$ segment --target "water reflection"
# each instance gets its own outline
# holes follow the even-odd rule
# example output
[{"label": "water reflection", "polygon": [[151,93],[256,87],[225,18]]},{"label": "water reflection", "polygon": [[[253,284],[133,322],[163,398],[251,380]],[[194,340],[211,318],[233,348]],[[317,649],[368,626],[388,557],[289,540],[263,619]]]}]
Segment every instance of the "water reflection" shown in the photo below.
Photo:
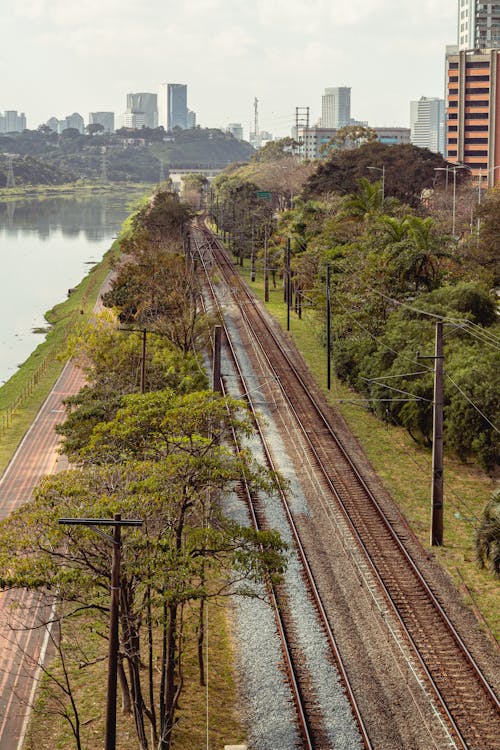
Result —
[{"label": "water reflection", "polygon": [[0,256],[1,260],[0,287],[0,385],[10,377],[42,340],[41,335],[33,333],[33,329],[43,328],[47,325],[44,316],[45,312],[65,299],[68,288],[76,286],[89,271],[92,264],[99,262],[130,212],[131,205],[139,198],[139,193],[120,193],[87,198],[50,197],[45,199],[18,200],[14,202],[0,202]]},{"label": "water reflection", "polygon": [[76,198],[54,197],[21,201],[0,202],[0,227],[7,235],[15,237],[24,233],[36,233],[41,240],[48,239],[54,231],[61,230],[63,237],[72,238],[82,235],[90,242],[100,241],[118,228],[128,212],[127,206],[131,199],[129,195],[104,195],[92,198]]}]

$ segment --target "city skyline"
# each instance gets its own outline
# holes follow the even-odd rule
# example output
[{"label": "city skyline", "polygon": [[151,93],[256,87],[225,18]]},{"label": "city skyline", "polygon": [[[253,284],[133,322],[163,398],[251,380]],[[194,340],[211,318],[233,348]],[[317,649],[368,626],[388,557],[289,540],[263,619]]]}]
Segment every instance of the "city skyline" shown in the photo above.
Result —
[{"label": "city skyline", "polygon": [[258,96],[261,127],[278,135],[289,135],[296,106],[311,106],[311,123],[321,117],[321,97],[325,87],[346,86],[352,87],[352,115],[375,125],[408,125],[408,101],[423,96],[443,96],[445,45],[456,42],[457,0],[444,0],[439,4],[426,0],[417,5],[409,0],[351,0],[348,6],[337,0],[314,0],[306,6],[296,0],[254,0],[253,4],[239,0],[229,5],[219,0],[191,0],[185,6],[166,9],[158,0],[151,0],[143,10],[129,0],[87,0],[75,6],[56,0],[22,0],[13,7],[0,11],[6,41],[0,55],[3,84],[1,108],[26,112],[29,127],[36,127],[57,112],[123,111],[123,96],[129,91],[158,91],[161,81],[182,81],[189,86],[191,104],[202,126],[217,127],[240,121],[247,132],[251,124],[253,97]]}]

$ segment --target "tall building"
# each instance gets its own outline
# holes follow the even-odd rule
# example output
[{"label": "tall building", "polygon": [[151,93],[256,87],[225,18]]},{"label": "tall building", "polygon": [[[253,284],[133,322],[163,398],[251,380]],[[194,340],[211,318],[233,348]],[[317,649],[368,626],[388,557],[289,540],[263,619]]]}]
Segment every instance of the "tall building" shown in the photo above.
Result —
[{"label": "tall building", "polygon": [[337,129],[351,124],[351,87],[335,87],[333,88],[325,88],[325,92],[322,98],[322,108],[321,127],[329,129],[333,128]]},{"label": "tall building", "polygon": [[79,134],[83,134],[85,126],[84,119],[80,114],[76,112],[66,117],[66,129],[72,128],[78,130]]},{"label": "tall building", "polygon": [[473,175],[487,181],[488,186],[500,183],[500,49],[462,50],[458,52],[456,48],[446,54],[447,86],[447,119],[446,128],[447,144],[447,161],[467,165]]},{"label": "tall building", "polygon": [[158,127],[158,98],[156,94],[143,92],[141,93],[131,93],[127,94],[127,106],[126,115],[144,115],[144,126],[150,128],[154,128]]},{"label": "tall building", "polygon": [[500,2],[479,2],[475,0],[458,0],[459,4],[458,21],[458,45],[460,50],[500,48]]},{"label": "tall building", "polygon": [[241,123],[229,123],[226,129],[227,132],[232,134],[235,139],[242,141],[243,139],[243,128]]},{"label": "tall building", "polygon": [[417,147],[426,148],[435,153],[445,154],[445,100],[433,97],[421,97],[419,101],[410,101],[410,115],[411,143]]},{"label": "tall building", "polygon": [[26,118],[24,113],[18,114],[18,111],[5,111],[3,115],[0,113],[0,133],[21,132],[26,129]]},{"label": "tall building", "polygon": [[167,85],[167,129],[171,130],[175,127],[186,129],[188,124],[187,91],[187,85],[171,83]]},{"label": "tall building", "polygon": [[104,133],[113,133],[115,129],[115,125],[114,120],[115,119],[114,112],[90,112],[89,115],[89,124],[96,124],[101,125],[104,129]]},{"label": "tall building", "polygon": [[193,111],[188,109],[187,111],[186,122],[186,126],[189,130],[190,129],[196,128],[196,113]]}]

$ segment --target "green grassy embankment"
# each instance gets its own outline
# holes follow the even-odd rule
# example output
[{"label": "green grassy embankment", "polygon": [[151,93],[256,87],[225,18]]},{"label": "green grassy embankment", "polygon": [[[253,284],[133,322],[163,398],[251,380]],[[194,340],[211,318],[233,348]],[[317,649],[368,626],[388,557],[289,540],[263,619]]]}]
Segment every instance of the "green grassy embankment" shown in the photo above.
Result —
[{"label": "green grassy embankment", "polygon": [[50,328],[45,339],[0,390],[0,474],[3,472],[21,439],[33,421],[42,403],[50,391],[64,364],[60,356],[72,331],[90,316],[99,294],[100,288],[110,270],[111,260],[120,252],[116,241],[100,263],[96,265],[74,290],[67,300],[53,307],[45,316]]},{"label": "green grassy embankment", "polygon": [[0,200],[5,201],[32,198],[37,198],[41,199],[59,197],[91,197],[108,193],[127,192],[144,189],[150,192],[151,184],[135,183],[104,183],[85,181],[80,182],[56,185],[22,185],[12,188],[0,188]]},{"label": "green grassy embankment", "polygon": [[[472,464],[464,464],[451,455],[445,456],[444,547],[431,549],[429,542],[431,463],[430,451],[418,446],[404,430],[381,421],[356,402],[361,397],[333,377],[330,393],[326,388],[327,378],[326,352],[320,341],[320,323],[313,312],[305,311],[301,321],[295,313],[291,313],[290,333],[318,383],[322,388],[330,404],[341,412],[366,453],[373,466],[423,545],[432,552],[460,589],[466,602],[475,610],[485,632],[500,641],[500,622],[498,618],[499,584],[488,571],[482,570],[477,566],[474,543],[476,526],[484,506],[495,486],[494,481]],[[271,283],[268,309],[285,330],[287,312],[284,304],[282,287],[273,290]],[[264,285],[262,269],[258,269],[256,282],[250,283],[250,268],[247,260],[246,266],[240,270],[260,299],[264,301]]]}]

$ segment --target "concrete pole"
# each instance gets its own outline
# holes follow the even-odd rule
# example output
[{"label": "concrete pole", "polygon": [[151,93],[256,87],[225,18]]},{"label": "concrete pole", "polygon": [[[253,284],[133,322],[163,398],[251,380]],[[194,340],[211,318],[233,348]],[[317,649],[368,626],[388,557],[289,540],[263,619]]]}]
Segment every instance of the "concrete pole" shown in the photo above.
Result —
[{"label": "concrete pole", "polygon": [[434,383],[433,430],[432,484],[432,492],[431,503],[432,507],[431,518],[431,546],[443,546],[443,506],[444,502],[443,481],[443,429],[444,425],[443,412],[444,391],[443,384],[443,321],[436,321],[436,328]]}]

